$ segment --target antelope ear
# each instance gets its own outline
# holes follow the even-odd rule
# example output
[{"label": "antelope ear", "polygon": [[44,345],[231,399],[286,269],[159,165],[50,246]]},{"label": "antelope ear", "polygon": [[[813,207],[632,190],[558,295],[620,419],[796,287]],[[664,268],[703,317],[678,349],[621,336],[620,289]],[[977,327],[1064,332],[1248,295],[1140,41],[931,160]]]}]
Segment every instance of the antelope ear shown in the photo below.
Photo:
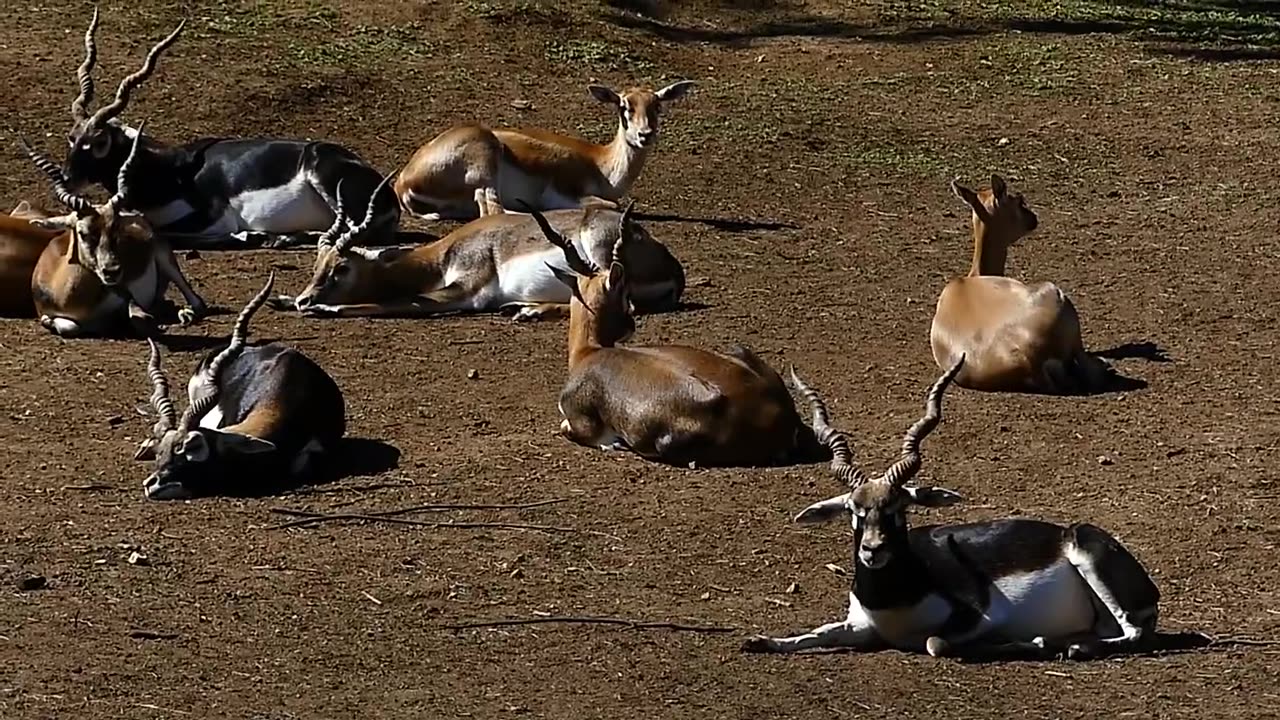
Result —
[{"label": "antelope ear", "polygon": [[610,264],[609,270],[605,282],[605,291],[613,292],[622,287],[626,279],[625,267],[620,263],[615,261]]},{"label": "antelope ear", "polygon": [[589,85],[588,89],[593,98],[600,102],[616,105],[621,105],[621,100],[617,93],[610,88],[600,85]]},{"label": "antelope ear", "polygon": [[954,194],[965,202],[984,222],[989,219],[990,215],[987,209],[975,191],[969,188],[959,184],[957,180],[953,180],[950,184],[951,189]]},{"label": "antelope ear", "polygon": [[576,295],[578,291],[578,278],[576,274],[561,269],[549,263],[544,263],[558,280],[573,290]]},{"label": "antelope ear", "polygon": [[276,445],[268,441],[242,434],[224,431],[214,432],[215,444],[219,453],[228,453],[246,455],[270,452],[276,450]]},{"label": "antelope ear", "polygon": [[694,81],[684,80],[669,85],[657,91],[655,94],[661,102],[669,102],[681,99],[697,84]]},{"label": "antelope ear", "polygon": [[27,221],[32,225],[39,228],[52,231],[64,231],[74,228],[78,217],[73,213],[67,215],[44,218],[31,218]]},{"label": "antelope ear", "polygon": [[812,504],[804,509],[792,519],[794,523],[810,525],[825,523],[837,518],[844,514],[849,512],[847,503],[848,493],[834,497]]},{"label": "antelope ear", "polygon": [[145,461],[154,460],[155,456],[155,446],[156,442],[154,438],[148,438],[141,442],[133,457],[134,461]]},{"label": "antelope ear", "polygon": [[934,487],[909,487],[904,489],[916,505],[935,508],[946,507],[960,502],[964,499],[960,494],[944,488]]},{"label": "antelope ear", "polygon": [[1005,181],[999,174],[992,174],[990,181],[991,190],[997,200],[1003,200],[1007,195],[1008,189]]}]

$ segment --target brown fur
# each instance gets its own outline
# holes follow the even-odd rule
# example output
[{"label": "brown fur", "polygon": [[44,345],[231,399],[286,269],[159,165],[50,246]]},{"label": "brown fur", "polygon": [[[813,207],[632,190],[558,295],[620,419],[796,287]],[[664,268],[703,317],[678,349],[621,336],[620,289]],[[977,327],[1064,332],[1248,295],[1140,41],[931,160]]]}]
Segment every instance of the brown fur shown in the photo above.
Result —
[{"label": "brown fur", "polygon": [[1038,217],[1027,207],[1021,193],[1011,193],[1002,178],[993,175],[991,187],[977,192],[953,183],[953,191],[971,207],[975,251],[969,275],[951,280],[939,296],[929,338],[936,364],[945,370],[963,353],[967,360],[956,382],[960,386],[976,390],[1062,394],[1100,389],[1110,378],[1109,370],[1103,362],[1085,352],[1078,315],[1069,298],[1052,282],[1029,285],[1003,275],[1009,246],[1038,227]]},{"label": "brown fur", "polygon": [[0,215],[0,316],[20,318],[34,317],[36,309],[32,297],[32,278],[39,260],[52,239],[58,235],[57,231],[42,229],[28,221],[44,217],[23,200],[9,215]]},{"label": "brown fur", "polygon": [[415,151],[396,177],[395,191],[407,211],[430,217],[441,215],[472,217],[500,213],[520,202],[539,211],[579,205],[592,198],[615,202],[625,196],[640,174],[657,137],[662,104],[680,98],[692,83],[677,83],[659,90],[637,87],[620,94],[596,85],[590,89],[596,100],[615,105],[621,117],[613,141],[604,145],[543,129],[493,129],[478,124],[455,126],[441,133]]},{"label": "brown fur", "polygon": [[677,464],[722,465],[766,465],[791,459],[809,447],[803,441],[813,433],[803,422],[781,377],[749,349],[738,347],[725,354],[681,346],[617,346],[635,331],[624,265],[616,262],[589,277],[564,278],[576,282],[577,291],[570,305],[569,376],[561,394],[562,435],[587,447],[622,446],[652,460]]}]

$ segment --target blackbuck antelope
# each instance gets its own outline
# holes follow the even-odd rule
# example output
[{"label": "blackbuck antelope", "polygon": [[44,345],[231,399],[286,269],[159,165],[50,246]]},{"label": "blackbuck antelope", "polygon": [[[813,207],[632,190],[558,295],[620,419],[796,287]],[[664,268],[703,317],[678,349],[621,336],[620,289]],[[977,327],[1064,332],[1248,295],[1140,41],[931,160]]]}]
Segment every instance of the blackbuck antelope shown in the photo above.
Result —
[{"label": "blackbuck antelope", "polygon": [[[568,271],[563,251],[545,240],[535,221],[527,214],[502,214],[476,219],[433,243],[408,250],[396,248],[372,251],[353,244],[369,218],[341,232],[342,219],[337,220],[319,243],[312,282],[296,299],[281,297],[272,304],[277,310],[292,307],[311,316],[421,316],[451,312],[514,311],[515,321],[564,316],[567,312],[571,293],[552,270]],[[682,266],[669,250],[630,218],[630,206],[624,211],[595,206],[551,212],[549,220],[560,235],[570,237],[576,248],[597,262],[607,264],[620,242],[627,267],[636,267],[633,296],[641,312],[660,311],[676,307],[686,284]]]},{"label": "blackbuck antelope", "polygon": [[587,259],[537,211],[531,213],[548,240],[562,250],[569,272],[548,266],[571,290],[568,362],[568,378],[560,394],[561,434],[580,445],[607,450],[630,450],[649,460],[672,464],[694,464],[706,466],[759,465],[808,460],[822,452],[811,429],[805,425],[782,378],[751,350],[737,345],[724,354],[685,346],[617,346],[633,334],[635,327],[628,273],[622,261],[629,235],[621,235],[607,267]]},{"label": "blackbuck antelope", "polygon": [[1037,228],[1039,220],[1020,194],[1011,192],[1002,177],[993,174],[990,188],[974,191],[953,181],[950,188],[971,207],[974,242],[973,259],[969,275],[949,280],[938,298],[930,335],[933,356],[940,370],[950,366],[962,354],[968,359],[956,383],[962,387],[986,391],[1036,392],[1052,394],[1084,393],[1106,389],[1115,377],[1106,363],[1084,350],[1078,313],[1067,295],[1052,282],[1029,285],[1003,275],[1010,245]]},{"label": "blackbuck antelope", "polygon": [[35,268],[49,243],[60,231],[44,229],[30,221],[46,217],[33,209],[27,201],[21,201],[9,215],[0,215],[0,316],[20,318],[33,317],[35,310],[32,294],[32,280]]},{"label": "blackbuck antelope", "polygon": [[[131,184],[130,206],[141,211],[156,229],[179,247],[229,248],[259,245],[278,247],[315,242],[317,235],[331,224],[335,215],[339,180],[343,182],[346,203],[356,206],[367,205],[382,175],[350,150],[329,142],[266,138],[250,139],[203,138],[175,147],[144,135]],[[74,189],[94,182],[115,193],[120,169],[133,141],[142,132],[116,120],[127,107],[131,93],[155,71],[159,56],[176,41],[186,21],[151,49],[140,69],[122,80],[112,102],[89,114],[95,88],[91,74],[96,60],[95,35],[99,20],[96,8],[85,38],[86,59],[78,69],[80,91],[71,107],[73,125],[67,137],[69,148],[63,170]],[[400,219],[400,206],[391,189],[384,189],[374,204],[378,210],[368,235],[390,243]]]},{"label": "blackbuck antelope", "polygon": [[446,130],[419,148],[399,172],[394,191],[408,211],[426,219],[473,219],[524,205],[542,211],[577,207],[593,199],[616,203],[630,191],[657,141],[663,106],[684,96],[695,83],[681,80],[656,91],[641,86],[618,93],[604,86],[588,86],[594,99],[613,106],[618,114],[618,128],[611,143],[603,145],[541,129],[493,129],[480,125],[459,125]]},{"label": "blackbuck antelope", "polygon": [[97,205],[71,190],[58,166],[19,137],[19,144],[52,184],[54,197],[72,212],[59,217],[43,217],[27,208],[33,226],[56,233],[43,249],[28,285],[41,326],[62,337],[114,335],[131,328],[138,334],[150,337],[158,332],[157,312],[168,304],[164,297],[170,281],[177,287],[189,305],[176,313],[179,324],[188,325],[207,314],[207,305],[187,281],[169,244],[155,236],[146,218],[131,209],[132,177],[125,179],[137,157],[138,144],[136,135],[130,152],[121,166],[115,191],[105,204]]},{"label": "blackbuck antelope", "polygon": [[145,496],[151,499],[173,499],[220,493],[247,493],[287,481],[306,481],[345,434],[345,398],[332,378],[311,359],[294,349],[275,342],[246,348],[249,320],[267,299],[274,280],[274,272],[238,316],[228,345],[204,357],[188,383],[188,404],[181,417],[177,417],[157,345],[150,341],[148,376],[154,389],[150,399],[158,417],[150,437],[140,444],[134,459],[154,461],[154,470],[144,483]]},{"label": "blackbuck antelope", "polygon": [[[906,486],[922,468],[921,442],[940,423],[942,394],[966,362],[963,354],[928,390],[925,415],[906,432],[900,459],[872,480],[856,467],[847,440],[827,426],[825,409],[815,412],[817,429],[832,451],[835,476],[850,487],[847,493],[808,506],[794,518],[796,523],[813,524],[849,516],[854,530],[855,564],[847,618],[790,638],[751,637],[742,648],[751,652],[791,652],[819,648],[846,648],[861,651],[890,649],[977,658],[1065,655],[1075,660],[1134,649],[1154,637],[1160,593],[1143,567],[1111,534],[1091,524],[1058,525],[1031,519],[1012,518],[959,525],[907,528],[906,512],[909,506],[944,507],[960,501],[960,495],[942,488]],[[809,388],[801,390],[816,405],[822,404]]]}]

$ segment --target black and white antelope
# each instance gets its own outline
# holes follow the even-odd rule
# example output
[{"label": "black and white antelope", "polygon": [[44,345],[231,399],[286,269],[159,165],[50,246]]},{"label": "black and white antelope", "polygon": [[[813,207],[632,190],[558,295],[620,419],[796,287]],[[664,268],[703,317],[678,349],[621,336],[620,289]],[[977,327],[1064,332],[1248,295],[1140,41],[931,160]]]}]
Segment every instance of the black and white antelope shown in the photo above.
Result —
[{"label": "black and white antelope", "polygon": [[[526,214],[505,213],[480,218],[462,226],[435,242],[410,249],[394,248],[371,250],[354,244],[365,227],[348,219],[345,233],[339,220],[319,242],[311,283],[297,298],[279,297],[272,304],[277,309],[295,308],[307,316],[347,317],[366,316],[427,316],[445,313],[512,311],[515,321],[554,318],[568,314],[571,290],[555,276],[554,270],[568,272],[564,252],[546,240],[534,219]],[[676,307],[686,284],[682,266],[670,251],[630,217],[631,204],[623,211],[591,205],[548,213],[548,222],[588,257],[606,264],[620,246],[628,267],[633,269],[632,297],[640,312],[662,311]]]},{"label": "black and white antelope", "polygon": [[154,460],[154,470],[144,482],[145,496],[151,499],[175,499],[214,494],[248,494],[285,483],[307,481],[345,434],[345,402],[338,385],[321,367],[299,351],[276,342],[247,348],[248,322],[270,295],[275,273],[238,316],[228,345],[208,355],[198,364],[188,384],[188,404],[181,417],[177,417],[157,345],[150,341],[148,376],[154,389],[150,400],[158,416],[150,437],[143,441],[134,456],[136,460]]},{"label": "black and white antelope", "polygon": [[853,464],[853,456],[845,437],[829,428],[826,409],[813,392],[794,379],[814,407],[815,425],[835,456],[834,473],[849,486],[849,492],[811,505],[797,515],[795,523],[820,523],[848,515],[852,520],[856,557],[847,618],[792,637],[751,637],[742,648],[750,652],[790,652],[821,648],[844,648],[867,652],[890,648],[939,656],[979,658],[1039,657],[1063,653],[1076,660],[1135,649],[1154,639],[1160,593],[1141,564],[1110,533],[1090,524],[1059,525],[1031,519],[1011,518],[958,525],[907,527],[906,512],[909,506],[944,507],[960,501],[960,495],[942,488],[907,486],[921,468],[920,442],[941,422],[941,397],[964,363],[963,355],[929,388],[925,415],[906,432],[901,457],[881,477],[869,478]]},{"label": "black and white antelope", "polygon": [[186,326],[207,314],[207,304],[188,283],[169,244],[153,234],[152,227],[141,214],[129,209],[134,176],[126,177],[137,158],[137,137],[121,167],[115,193],[104,204],[96,205],[87,198],[70,190],[58,166],[19,137],[19,144],[51,183],[54,197],[72,212],[62,216],[48,217],[27,209],[30,225],[57,233],[46,244],[28,281],[34,308],[42,326],[61,337],[109,336],[131,331],[148,338],[160,332],[160,310],[168,305],[165,296],[170,281],[178,288],[188,305],[176,312],[176,320]]},{"label": "black and white antelope", "polygon": [[[258,138],[249,139],[201,138],[176,147],[144,134],[131,181],[130,203],[178,247],[225,248],[311,244],[334,221],[340,180],[347,206],[367,206],[383,175],[350,150],[330,142],[290,139]],[[81,91],[71,105],[73,124],[67,136],[69,148],[63,169],[73,189],[95,183],[114,193],[120,170],[133,139],[141,132],[118,121],[132,94],[155,70],[160,55],[177,41],[186,20],[150,50],[140,70],[122,79],[113,100],[90,114],[95,89],[91,74],[96,60],[95,35],[99,20],[96,8],[85,38],[86,58],[77,71]],[[374,204],[377,212],[367,237],[389,243],[398,227],[401,212],[398,200],[389,188],[384,188]]]}]

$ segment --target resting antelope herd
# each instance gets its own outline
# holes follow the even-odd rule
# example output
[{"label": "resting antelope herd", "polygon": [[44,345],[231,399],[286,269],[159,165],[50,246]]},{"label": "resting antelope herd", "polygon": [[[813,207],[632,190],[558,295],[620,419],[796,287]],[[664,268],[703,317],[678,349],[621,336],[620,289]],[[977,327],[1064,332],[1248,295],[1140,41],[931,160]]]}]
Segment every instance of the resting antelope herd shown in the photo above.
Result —
[{"label": "resting antelope herd", "polygon": [[[381,317],[424,318],[449,313],[510,312],[516,320],[560,320],[568,358],[564,384],[539,396],[559,411],[563,454],[618,450],[671,466],[760,466],[828,461],[844,493],[810,505],[794,518],[801,524],[850,519],[856,560],[846,618],[793,637],[751,637],[743,650],[784,653],[816,648],[894,649],[940,656],[1093,656],[1142,648],[1155,631],[1160,593],[1141,562],[1109,533],[1084,521],[1066,527],[1023,517],[908,529],[908,507],[948,507],[961,499],[951,490],[910,484],[922,468],[921,443],[941,422],[942,396],[950,384],[979,391],[1067,394],[1104,390],[1114,376],[1106,363],[1084,350],[1080,317],[1068,296],[1053,282],[1028,285],[1005,275],[1009,248],[1039,227],[1039,218],[1002,177],[993,174],[988,188],[950,187],[971,211],[973,258],[969,273],[941,285],[926,342],[942,373],[928,392],[925,415],[906,433],[900,459],[875,478],[857,468],[846,435],[832,426],[825,402],[791,369],[789,386],[778,371],[745,345],[719,351],[684,345],[635,343],[636,315],[679,309],[686,289],[685,266],[635,215],[630,194],[657,142],[661,110],[691,92],[692,80],[619,92],[593,84],[589,93],[618,113],[615,137],[604,146],[551,129],[493,129],[476,119],[445,129],[386,174],[337,143],[253,138],[202,138],[171,146],[119,121],[133,93],[158,71],[160,57],[177,43],[186,21],[150,49],[140,69],[122,80],[112,102],[93,112],[97,9],[86,32],[66,156],[60,166],[21,139],[21,146],[69,213],[52,217],[24,199],[0,223],[0,308],[6,316],[31,317],[63,339],[132,333],[148,341],[146,368],[156,422],[133,456],[153,463],[143,494],[154,501],[247,492],[312,479],[320,463],[341,452],[349,406],[340,385],[319,363],[286,343],[249,344],[247,325],[262,305],[315,318]],[[237,317],[228,342],[196,363],[187,386],[186,409],[176,413],[157,340],[166,333],[164,291],[172,282],[187,303],[173,315],[184,326],[208,315],[208,305],[187,280],[172,249],[311,245],[316,249],[310,281],[294,295],[273,295],[274,271]],[[465,221],[436,241],[405,248],[393,242],[405,213],[427,219]],[[94,185],[111,194],[103,204],[81,195]],[[811,422],[798,409],[792,389],[809,403]],[[857,353],[856,345],[832,336],[842,352]]]}]

